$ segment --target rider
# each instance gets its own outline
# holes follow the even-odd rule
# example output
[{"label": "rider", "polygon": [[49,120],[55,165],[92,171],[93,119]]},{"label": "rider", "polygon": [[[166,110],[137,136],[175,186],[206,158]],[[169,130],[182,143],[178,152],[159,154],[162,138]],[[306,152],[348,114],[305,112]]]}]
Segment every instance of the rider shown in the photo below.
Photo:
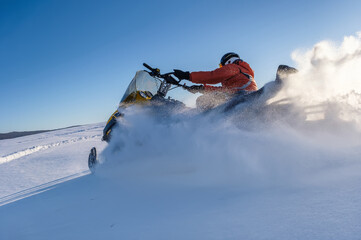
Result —
[{"label": "rider", "polygon": [[[247,62],[240,59],[239,55],[233,52],[229,52],[222,57],[219,65],[220,67],[213,71],[187,72],[175,69],[174,70],[174,74],[179,80],[185,79],[195,83],[204,84],[200,85],[191,86],[188,90],[193,93],[198,92],[206,93],[204,95],[197,99],[197,105],[202,105],[208,102],[212,106],[206,106],[206,108],[213,107],[227,99],[233,94],[240,91],[248,92],[249,91],[255,91],[258,89],[254,78],[254,72]],[[221,86],[210,86],[206,84],[219,84],[220,82]]]}]

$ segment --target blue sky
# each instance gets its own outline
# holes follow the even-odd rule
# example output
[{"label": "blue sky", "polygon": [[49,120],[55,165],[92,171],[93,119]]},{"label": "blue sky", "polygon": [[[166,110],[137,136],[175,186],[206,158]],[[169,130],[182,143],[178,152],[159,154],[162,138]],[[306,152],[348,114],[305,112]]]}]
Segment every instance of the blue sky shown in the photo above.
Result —
[{"label": "blue sky", "polygon": [[126,1],[58,0],[6,1],[0,0],[0,132],[23,130],[49,129],[74,125],[105,121],[115,109],[127,85],[137,70],[142,69],[142,63],[146,62],[166,72],[175,68],[192,71],[216,69],[220,58],[226,52],[235,51],[253,67],[259,87],[273,79],[278,64],[293,64],[290,55],[293,50],[310,48],[317,42],[323,40],[342,41],[344,35],[351,35],[361,30],[361,1],[219,1]]}]

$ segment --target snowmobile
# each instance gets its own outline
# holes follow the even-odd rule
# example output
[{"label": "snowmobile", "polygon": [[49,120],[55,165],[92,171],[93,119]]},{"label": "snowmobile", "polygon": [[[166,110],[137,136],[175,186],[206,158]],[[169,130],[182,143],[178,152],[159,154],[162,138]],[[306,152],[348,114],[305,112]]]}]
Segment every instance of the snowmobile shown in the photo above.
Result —
[{"label": "snowmobile", "polygon": [[[168,114],[181,108],[185,108],[185,104],[170,97],[166,98],[169,91],[175,88],[180,87],[193,93],[192,86],[188,86],[185,84],[180,84],[181,80],[177,80],[172,76],[173,72],[161,74],[159,68],[153,68],[145,63],[142,65],[147,68],[149,71],[142,70],[137,72],[135,76],[130,83],[123,96],[119,104],[119,107],[111,116],[104,127],[102,141],[110,142],[112,130],[118,123],[118,119],[124,117],[122,110],[132,105],[141,105],[162,107],[161,111],[156,111],[157,113],[161,112],[168,111]],[[296,72],[297,70],[291,67],[284,65],[279,65],[276,76],[276,80],[269,83],[257,91],[251,92],[242,91],[233,95],[228,101],[211,109],[204,110],[203,113],[207,114],[211,111],[231,112],[236,106],[246,102],[251,104],[262,98],[265,101],[273,97],[279,92],[283,85],[283,81],[288,75]],[[88,159],[88,166],[93,173],[98,162],[96,149],[94,146],[90,152]]]},{"label": "snowmobile", "polygon": [[[114,112],[108,120],[103,130],[102,141],[110,142],[112,130],[117,124],[117,119],[122,118],[124,115],[123,110],[130,106],[135,105],[156,106],[161,109],[162,112],[167,111],[171,112],[181,108],[185,108],[185,104],[179,101],[166,96],[169,91],[178,87],[181,87],[185,89],[190,89],[186,84],[180,84],[181,80],[177,80],[172,76],[173,72],[161,74],[159,69],[150,67],[147,63],[143,63],[143,66],[147,68],[149,71],[142,70],[138,71],[128,86],[119,104],[119,108]],[[93,172],[95,171],[95,166],[98,164],[96,148],[93,147],[90,152],[88,162],[89,169]]]},{"label": "snowmobile", "polygon": [[181,80],[177,80],[172,76],[173,72],[161,74],[159,69],[150,67],[147,63],[142,64],[151,71],[138,71],[133,79],[128,86],[119,104],[119,108],[114,112],[108,120],[106,125],[103,131],[103,135],[102,140],[108,142],[111,136],[111,132],[113,128],[117,123],[117,119],[125,115],[120,111],[132,105],[151,105],[164,106],[170,109],[179,108],[185,107],[185,104],[179,101],[166,96],[169,91],[177,87],[181,87],[185,89],[190,88],[184,84],[180,84]]}]

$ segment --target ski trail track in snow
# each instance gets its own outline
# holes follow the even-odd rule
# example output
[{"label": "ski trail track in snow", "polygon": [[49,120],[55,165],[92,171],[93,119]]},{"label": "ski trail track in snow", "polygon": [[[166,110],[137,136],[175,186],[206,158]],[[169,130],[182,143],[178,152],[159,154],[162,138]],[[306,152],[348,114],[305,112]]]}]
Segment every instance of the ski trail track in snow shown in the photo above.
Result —
[{"label": "ski trail track in snow", "polygon": [[8,195],[0,198],[0,207],[7,204],[38,194],[39,194],[52,189],[58,185],[67,181],[84,176],[89,174],[90,173],[89,169],[81,172],[74,174],[61,178],[36,186]]},{"label": "ski trail track in snow", "polygon": [[89,151],[92,147],[97,147],[100,152],[105,145],[101,140],[102,130],[105,123],[97,123],[43,133],[11,139],[0,140],[0,205],[38,193],[44,190],[38,190],[42,186],[46,188],[58,182],[75,177],[88,173],[88,167],[87,162]]},{"label": "ski trail track in snow", "polygon": [[[91,135],[93,136],[74,138],[76,139],[65,140],[58,142],[53,143],[44,145],[35,146],[16,152],[0,157],[0,164],[1,164],[20,158],[37,152],[40,151],[59,146],[66,144],[75,143],[81,141],[85,141],[91,139],[98,138],[102,135]],[[70,134],[72,133],[67,133]]]}]

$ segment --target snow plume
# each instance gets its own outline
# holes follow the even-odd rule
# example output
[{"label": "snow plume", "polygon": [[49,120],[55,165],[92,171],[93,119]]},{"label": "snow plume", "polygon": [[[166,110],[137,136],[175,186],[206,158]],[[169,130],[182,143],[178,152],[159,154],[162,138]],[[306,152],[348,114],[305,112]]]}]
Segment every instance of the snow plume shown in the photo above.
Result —
[{"label": "snow plume", "polygon": [[349,36],[344,38],[343,42],[339,45],[329,41],[323,41],[317,44],[310,50],[304,52],[297,50],[292,53],[292,59],[296,62],[299,73],[297,77],[297,83],[292,83],[292,87],[297,90],[307,94],[307,96],[312,94],[313,98],[317,96],[321,99],[333,97],[337,95],[346,94],[353,92],[361,93],[361,32],[354,36]]},{"label": "snow plume", "polygon": [[[361,74],[360,35],[345,38],[340,46],[327,42],[317,43],[313,49],[305,52],[296,51],[292,55],[300,72],[288,78],[285,90],[280,94],[282,98],[288,98],[291,104],[280,104],[279,96],[268,102],[272,107],[253,104],[241,103],[227,113],[222,112],[222,108],[206,114],[199,114],[195,112],[184,112],[160,119],[146,109],[136,108],[128,108],[119,128],[113,130],[113,138],[101,156],[106,161],[99,167],[98,175],[119,178],[124,182],[139,182],[146,184],[156,181],[168,184],[185,184],[207,186],[234,186],[249,190],[279,186],[288,187],[336,183],[356,177],[361,178],[361,123],[360,119],[361,87],[360,78]],[[277,111],[286,107],[291,111]],[[321,113],[322,117],[312,116]],[[265,95],[269,88],[265,87]],[[252,125],[251,129],[245,127]]]},{"label": "snow plume", "polygon": [[289,80],[286,90],[288,96],[294,97],[297,96],[300,105],[332,104],[333,110],[333,114],[344,120],[351,121],[358,125],[360,131],[361,119],[361,31],[354,36],[350,36],[344,37],[343,41],[340,45],[330,41],[323,41],[315,45],[312,49],[305,51],[297,50],[292,53],[292,57],[295,62],[299,72]]},{"label": "snow plume", "polygon": [[233,122],[221,118],[211,119],[208,115],[202,116],[179,116],[169,119],[165,123],[137,110],[127,111],[122,127],[115,129],[113,139],[103,153],[101,157],[106,160],[97,173],[99,175],[114,178],[120,178],[120,182],[148,184],[160,181],[164,184],[187,184],[197,186],[218,186],[241,187],[246,190],[279,186],[283,187],[298,186],[305,184],[318,184],[334,182],[347,177],[361,172],[361,165],[359,161],[360,149],[360,136],[347,136],[347,142],[343,142],[346,137],[341,139],[332,134],[316,132],[308,136],[299,132],[295,129],[281,126],[257,131],[246,131],[236,127]]}]

